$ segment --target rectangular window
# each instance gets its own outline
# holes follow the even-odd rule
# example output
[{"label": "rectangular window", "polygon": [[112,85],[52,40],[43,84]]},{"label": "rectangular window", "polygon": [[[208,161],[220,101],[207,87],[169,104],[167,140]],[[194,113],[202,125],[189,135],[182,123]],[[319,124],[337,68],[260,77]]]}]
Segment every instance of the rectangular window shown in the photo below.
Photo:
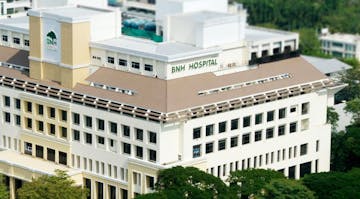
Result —
[{"label": "rectangular window", "polygon": [[104,145],[105,144],[105,140],[104,137],[98,136],[97,137],[97,143],[101,145]]},{"label": "rectangular window", "polygon": [[107,58],[107,62],[111,64],[114,64],[114,57],[112,57],[108,56]]},{"label": "rectangular window", "polygon": [[17,126],[21,126],[21,119],[20,115],[15,115],[15,123]]},{"label": "rectangular window", "polygon": [[114,134],[117,134],[118,130],[117,125],[118,124],[114,122],[110,122],[110,132]]},{"label": "rectangular window", "polygon": [[301,155],[306,155],[307,153],[307,144],[304,144],[300,145],[300,155],[303,156]]},{"label": "rectangular window", "polygon": [[302,103],[301,108],[302,115],[310,113],[309,112],[309,102],[305,103]]},{"label": "rectangular window", "polygon": [[297,109],[297,107],[295,106],[291,106],[290,109],[290,113],[295,113]]},{"label": "rectangular window", "polygon": [[148,134],[149,138],[149,143],[151,143],[156,144],[157,142],[157,136],[155,132],[150,132],[149,130]]},{"label": "rectangular window", "polygon": [[30,102],[26,102],[26,106],[27,112],[31,112],[30,113],[32,112],[32,103]]},{"label": "rectangular window", "polygon": [[74,129],[73,132],[73,140],[76,141],[80,141],[80,131]]},{"label": "rectangular window", "polygon": [[293,133],[297,131],[297,122],[292,122],[294,123],[290,123],[290,128],[289,126],[290,132],[291,133]]},{"label": "rectangular window", "polygon": [[135,128],[136,135],[136,139],[142,141],[143,141],[143,130],[141,129]]},{"label": "rectangular window", "polygon": [[132,62],[132,68],[136,69],[140,69],[140,63],[136,62]]},{"label": "rectangular window", "polygon": [[282,125],[278,126],[278,136],[282,136],[285,135],[285,127],[286,129],[285,125]]},{"label": "rectangular window", "polygon": [[15,99],[15,108],[19,110],[21,109],[21,103],[20,99]]},{"label": "rectangular window", "polygon": [[218,128],[219,133],[222,133],[226,131],[226,121],[222,122],[220,122]]},{"label": "rectangular window", "polygon": [[209,143],[208,143],[205,145],[206,153],[212,153],[213,152],[214,144],[213,142]]},{"label": "rectangular window", "polygon": [[56,114],[55,112],[55,108],[49,107],[49,111],[48,109],[49,114],[48,114],[50,118],[55,118]]},{"label": "rectangular window", "polygon": [[152,72],[153,70],[153,66],[148,64],[145,64],[145,68],[144,66],[145,71],[147,71]]},{"label": "rectangular window", "polygon": [[131,145],[127,143],[123,143],[123,153],[125,154],[129,154],[130,156],[131,152]]},{"label": "rectangular window", "polygon": [[207,125],[206,128],[206,136],[208,136],[213,135],[214,131],[213,133],[214,129],[214,124],[210,124],[212,125]]},{"label": "rectangular window", "polygon": [[243,134],[242,137],[242,144],[244,145],[250,143],[250,133],[245,133],[247,134]]},{"label": "rectangular window", "polygon": [[44,114],[44,110],[43,105],[38,104],[37,106],[38,114],[39,115],[43,115]]},{"label": "rectangular window", "polygon": [[37,121],[37,130],[41,132],[45,131],[44,130],[44,125],[43,121]]},{"label": "rectangular window", "polygon": [[220,151],[226,149],[226,139],[221,139],[223,140],[219,140],[218,143],[218,150]]},{"label": "rectangular window", "polygon": [[14,37],[13,39],[13,43],[16,44],[20,44],[20,38]]},{"label": "rectangular window", "polygon": [[55,162],[55,150],[50,148],[47,148],[47,160]]},{"label": "rectangular window", "polygon": [[97,118],[97,129],[103,131],[105,130],[105,125],[104,120],[100,119]]},{"label": "rectangular window", "polygon": [[61,120],[66,122],[67,120],[67,111],[63,110],[59,111],[61,112]]},{"label": "rectangular window", "polygon": [[2,39],[4,42],[8,42],[8,36],[6,35],[2,35]]},{"label": "rectangular window", "polygon": [[136,155],[137,157],[142,159],[143,157],[143,148],[139,146],[136,146]]},{"label": "rectangular window", "polygon": [[251,116],[247,116],[243,118],[243,127],[249,127],[251,124]]},{"label": "rectangular window", "polygon": [[92,117],[88,116],[85,116],[85,126],[89,128],[92,128]]},{"label": "rectangular window", "polygon": [[55,126],[54,124],[48,124],[49,134],[51,135],[55,135],[56,131]]},{"label": "rectangular window", "polygon": [[193,139],[197,139],[201,137],[201,127],[197,127],[199,128],[194,128],[193,131]]},{"label": "rectangular window", "polygon": [[85,133],[85,143],[88,144],[92,144],[92,134],[88,133]]},{"label": "rectangular window", "polygon": [[263,140],[262,139],[262,132],[260,129],[259,131],[255,131],[255,142]]},{"label": "rectangular window", "polygon": [[73,124],[80,125],[80,115],[77,113],[72,113]]},{"label": "rectangular window", "polygon": [[119,59],[118,62],[119,60],[119,65],[122,66],[127,66],[127,60],[123,59]]},{"label": "rectangular window", "polygon": [[6,107],[10,107],[10,97],[8,96],[4,96],[4,106]]},{"label": "rectangular window", "polygon": [[26,126],[28,129],[32,129],[32,119],[28,118],[26,118]]},{"label": "rectangular window", "polygon": [[149,150],[149,160],[152,161],[156,162],[157,156],[156,155],[156,151],[152,150]]},{"label": "rectangular window", "polygon": [[42,146],[36,145],[36,157],[41,158],[45,157],[44,156],[44,148]]},{"label": "rectangular window", "polygon": [[262,122],[263,114],[261,113],[257,114],[255,116],[255,125],[261,124]]},{"label": "rectangular window", "polygon": [[24,41],[24,45],[27,46],[31,45],[30,44],[30,41],[26,39]]},{"label": "rectangular window", "polygon": [[271,128],[266,129],[266,139],[269,139],[274,137],[274,128],[273,127]]},{"label": "rectangular window", "polygon": [[193,146],[193,158],[196,158],[201,156],[201,145],[197,145]]},{"label": "rectangular window", "polygon": [[319,150],[319,146],[320,148],[319,144],[319,140],[317,140],[316,143],[316,152],[320,151]]},{"label": "rectangular window", "polygon": [[286,117],[286,108],[281,108],[280,110],[279,108],[278,117],[280,119],[282,119]]},{"label": "rectangular window", "polygon": [[59,151],[59,164],[67,165],[67,153]]},{"label": "rectangular window", "polygon": [[123,135],[125,137],[130,137],[130,127],[125,125],[122,125]]},{"label": "rectangular window", "polygon": [[234,137],[232,137],[231,140],[231,147],[235,147],[238,146],[238,136]]},{"label": "rectangular window", "polygon": [[24,153],[28,155],[32,155],[32,143],[24,142]]},{"label": "rectangular window", "polygon": [[231,130],[233,130],[238,129],[238,125],[239,119],[234,119],[232,120],[231,121]]},{"label": "rectangular window", "polygon": [[271,111],[267,112],[267,122],[270,122],[274,120],[275,111]]}]

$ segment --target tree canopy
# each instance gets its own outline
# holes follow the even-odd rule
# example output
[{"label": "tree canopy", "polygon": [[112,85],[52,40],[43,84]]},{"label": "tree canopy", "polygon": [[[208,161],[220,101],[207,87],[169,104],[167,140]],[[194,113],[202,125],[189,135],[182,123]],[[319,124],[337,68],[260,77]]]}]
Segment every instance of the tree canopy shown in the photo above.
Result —
[{"label": "tree canopy", "polygon": [[82,188],[79,186],[75,186],[75,182],[69,178],[65,171],[57,170],[55,176],[44,175],[30,182],[24,184],[23,187],[18,190],[18,198],[21,199],[75,199],[73,198],[80,199],[85,199],[87,196],[87,190]]},{"label": "tree canopy", "polygon": [[345,107],[344,109],[347,113],[351,113],[353,121],[352,121],[354,126],[356,126],[360,127],[360,98],[357,98],[347,102]]},{"label": "tree canopy", "polygon": [[3,177],[4,176],[0,175],[0,199],[9,199],[9,193],[6,186],[3,182]]}]

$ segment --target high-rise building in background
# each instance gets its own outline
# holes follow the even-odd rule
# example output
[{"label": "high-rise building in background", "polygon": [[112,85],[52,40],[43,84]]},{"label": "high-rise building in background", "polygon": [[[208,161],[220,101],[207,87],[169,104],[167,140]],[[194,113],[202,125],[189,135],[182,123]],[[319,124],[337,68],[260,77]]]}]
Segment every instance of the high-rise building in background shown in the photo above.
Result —
[{"label": "high-rise building in background", "polygon": [[240,6],[232,7],[229,14],[227,1],[191,0],[163,0],[157,2],[153,24],[147,24],[144,19],[128,15],[122,20],[118,10],[85,6],[65,6],[29,10],[27,16],[0,20],[0,173],[4,174],[13,199],[22,182],[44,174],[53,175],[55,169],[66,170],[76,182],[90,189],[91,198],[132,198],[136,195],[152,192],[159,170],[179,165],[196,167],[225,180],[231,171],[252,168],[270,168],[282,172],[290,178],[298,178],[308,173],[329,171],[331,127],[326,121],[327,106],[333,104],[333,95],[344,86],[329,79],[298,55],[298,34],[294,33],[248,26],[246,22],[247,13]]}]

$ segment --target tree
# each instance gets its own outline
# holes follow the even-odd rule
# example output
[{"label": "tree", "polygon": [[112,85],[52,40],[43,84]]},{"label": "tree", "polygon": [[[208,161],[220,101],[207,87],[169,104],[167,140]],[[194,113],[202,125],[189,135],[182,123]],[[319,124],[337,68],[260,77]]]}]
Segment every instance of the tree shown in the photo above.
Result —
[{"label": "tree", "polygon": [[302,54],[314,56],[325,57],[327,56],[323,54],[320,46],[320,42],[318,38],[317,33],[315,29],[307,28],[303,28],[298,31],[300,35],[300,40],[299,49],[300,49]]},{"label": "tree", "polygon": [[3,182],[3,177],[4,176],[0,175],[0,199],[9,199],[9,194],[8,190],[6,186]]},{"label": "tree", "polygon": [[75,185],[75,182],[69,178],[65,171],[55,170],[56,175],[53,176],[44,175],[36,179],[33,179],[33,182],[25,183],[22,188],[19,189],[18,192],[19,199],[75,199],[73,198],[80,199],[85,199],[87,196],[87,190]]},{"label": "tree", "polygon": [[204,172],[196,168],[192,167],[185,167],[178,166],[169,169],[161,170],[158,176],[158,181],[155,188],[156,192],[152,194],[148,194],[138,197],[144,199],[150,199],[159,197],[165,199],[181,199],[185,198],[198,199],[207,199],[215,197],[219,199],[227,199],[236,198],[229,191],[229,190],[225,183],[220,179],[214,176]]},{"label": "tree", "polygon": [[255,197],[255,198],[264,199],[275,199],[273,198],[280,199],[315,199],[314,194],[311,190],[309,190],[306,186],[302,185],[300,181],[291,180],[287,179],[274,179],[269,183],[264,186],[264,190]]},{"label": "tree", "polygon": [[341,76],[341,80],[344,84],[345,83],[349,85],[340,91],[335,95],[335,100],[336,102],[340,102],[344,100],[349,101],[360,97],[360,64],[358,60],[354,59],[344,59],[346,60],[341,60],[352,66],[352,68],[344,72]]},{"label": "tree", "polygon": [[268,183],[273,179],[282,179],[286,177],[281,173],[273,170],[257,169],[249,169],[247,170],[241,170],[235,171],[230,173],[230,176],[228,180],[230,184],[230,189],[235,193],[238,195],[241,195],[241,198],[247,198],[252,195],[260,193],[264,187],[266,183]]},{"label": "tree", "polygon": [[347,102],[345,107],[344,109],[347,113],[351,113],[352,114],[353,124],[354,125],[360,127],[360,98],[357,98]]},{"label": "tree", "polygon": [[335,132],[337,125],[338,127],[337,123],[339,120],[339,116],[338,114],[333,107],[328,107],[327,110],[327,123],[331,124],[332,132]]},{"label": "tree", "polygon": [[306,175],[302,180],[303,184],[311,190],[315,192],[315,196],[320,199],[332,199],[355,198],[360,198],[360,168],[356,168],[346,173],[342,172],[336,172],[318,173]]}]

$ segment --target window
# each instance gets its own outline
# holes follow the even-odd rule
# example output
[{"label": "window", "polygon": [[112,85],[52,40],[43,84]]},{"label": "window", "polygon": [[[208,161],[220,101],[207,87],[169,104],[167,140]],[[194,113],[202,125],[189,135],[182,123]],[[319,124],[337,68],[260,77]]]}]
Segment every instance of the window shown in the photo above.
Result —
[{"label": "window", "polygon": [[122,125],[123,135],[123,136],[128,137],[130,137],[130,127],[125,125]]},{"label": "window", "polygon": [[8,42],[8,36],[6,35],[2,35],[2,40],[6,42]]},{"label": "window", "polygon": [[156,151],[152,150],[149,150],[149,160],[152,161],[156,161]]},{"label": "window", "polygon": [[157,136],[155,132],[148,132],[149,138],[149,142],[155,144],[157,143]]},{"label": "window", "polygon": [[85,126],[89,128],[92,128],[92,117],[88,116],[85,116]]},{"label": "window", "polygon": [[59,151],[59,164],[67,165],[67,153]]},{"label": "window", "polygon": [[213,135],[214,128],[214,124],[210,124],[212,125],[207,125],[206,128],[206,136],[207,136]]},{"label": "window", "polygon": [[24,153],[28,155],[32,155],[32,143],[24,142]]},{"label": "window", "polygon": [[201,156],[201,145],[197,145],[193,146],[193,158],[196,158]]},{"label": "window", "polygon": [[136,139],[142,141],[143,139],[143,131],[144,130],[135,128],[136,135]]},{"label": "window", "polygon": [[[153,190],[155,188],[154,177],[148,176],[146,176],[146,185],[148,186],[145,186],[149,189]],[[115,198],[115,194],[114,197],[112,198]]]},{"label": "window", "polygon": [[73,130],[73,140],[76,141],[80,141],[80,132],[77,130]]},{"label": "window", "polygon": [[142,159],[143,157],[143,148],[139,146],[136,146],[136,155],[137,157]]},{"label": "window", "polygon": [[10,97],[8,96],[4,96],[4,106],[9,107],[10,107]]},{"label": "window", "polygon": [[303,156],[301,155],[306,155],[307,153],[307,144],[304,144],[300,145],[300,155]]},{"label": "window", "polygon": [[112,57],[108,56],[107,58],[107,62],[111,64],[114,64],[114,57]]},{"label": "window", "polygon": [[261,113],[257,114],[255,116],[255,125],[263,123],[262,122],[263,114]]},{"label": "window", "polygon": [[218,143],[218,149],[219,151],[222,150],[226,149],[226,139],[221,139],[223,140],[219,140]]},{"label": "window", "polygon": [[297,109],[296,106],[291,106],[290,109],[290,113],[295,113]]},{"label": "window", "polygon": [[44,148],[42,146],[36,145],[36,157],[41,158],[45,157],[44,156]]},{"label": "window", "polygon": [[232,137],[231,140],[231,147],[235,147],[238,146],[238,136],[234,137]]},{"label": "window", "polygon": [[10,123],[11,121],[10,117],[10,113],[6,112],[4,112],[4,120],[6,123]]},{"label": "window", "polygon": [[44,130],[44,123],[41,121],[37,121],[37,128],[38,126],[37,130],[43,132]]},{"label": "window", "polygon": [[55,162],[55,150],[50,148],[47,148],[47,160]]},{"label": "window", "polygon": [[140,63],[136,62],[132,62],[132,68],[137,69],[141,68],[140,67]]},{"label": "window", "polygon": [[308,102],[306,103],[302,103],[301,108],[302,115],[307,114],[308,114],[309,110],[309,103]]},{"label": "window", "polygon": [[20,44],[20,38],[14,37],[13,39],[13,43],[16,44]]},{"label": "window", "polygon": [[44,113],[43,105],[38,104],[37,106],[38,112],[39,115],[43,115]]},{"label": "window", "polygon": [[212,153],[213,152],[214,144],[212,141],[211,143],[207,143],[205,146],[206,153]]},{"label": "window", "polygon": [[251,116],[247,116],[243,118],[243,127],[249,127],[251,124]]},{"label": "window", "polygon": [[319,150],[319,143],[320,145],[319,140],[317,140],[316,143],[316,152],[320,151]]},{"label": "window", "polygon": [[231,130],[239,129],[238,128],[238,123],[239,119],[234,119],[232,120],[231,121]]},{"label": "window", "polygon": [[285,135],[285,125],[282,125],[278,126],[278,136],[282,136]]},{"label": "window", "polygon": [[145,68],[144,66],[145,71],[147,71],[152,72],[153,70],[153,66],[148,64],[145,64]]},{"label": "window", "polygon": [[26,118],[26,126],[28,129],[32,129],[32,119],[28,118]]},{"label": "window", "polygon": [[55,118],[55,113],[56,115],[55,111],[55,108],[49,107],[49,117],[51,118]]},{"label": "window", "polygon": [[290,133],[293,133],[297,131],[297,122],[292,122],[294,123],[290,123],[290,127],[289,130],[290,128]]},{"label": "window", "polygon": [[17,126],[21,126],[21,117],[19,115],[15,115],[15,123]]},{"label": "window", "polygon": [[245,133],[247,134],[243,134],[242,137],[242,144],[244,145],[250,143],[250,133]]},{"label": "window", "polygon": [[32,112],[32,103],[30,102],[26,102],[26,106],[27,112],[31,112],[30,113]]},{"label": "window", "polygon": [[21,109],[21,103],[20,99],[15,99],[15,108],[17,109]]},{"label": "window", "polygon": [[79,125],[80,123],[80,115],[77,113],[72,113],[73,124]]},{"label": "window", "polygon": [[98,136],[97,137],[97,143],[101,145],[104,145],[105,144],[105,140],[104,137]]},{"label": "window", "polygon": [[274,120],[275,111],[271,111],[267,112],[267,122],[270,122]]},{"label": "window", "polygon": [[255,131],[255,142],[262,140],[262,132],[260,129],[259,131]]},{"label": "window", "polygon": [[105,128],[104,120],[101,119],[97,119],[97,129],[103,131]]},{"label": "window", "polygon": [[85,143],[88,144],[92,144],[92,134],[88,133],[85,133]]},{"label": "window", "polygon": [[118,130],[117,125],[118,124],[114,122],[110,122],[110,132],[114,134],[117,134]]},{"label": "window", "polygon": [[50,135],[55,135],[56,131],[55,126],[54,124],[49,124],[48,127],[49,127],[49,131]]},{"label": "window", "polygon": [[285,118],[286,116],[286,108],[281,108],[280,110],[279,108],[278,118],[281,119]]},{"label": "window", "polygon": [[226,131],[226,121],[222,122],[220,122],[218,128],[219,133],[222,133]]},{"label": "window", "polygon": [[274,137],[274,128],[270,128],[266,129],[266,139],[269,139]]},{"label": "window", "polygon": [[197,139],[201,137],[201,127],[197,127],[199,128],[194,128],[193,131],[193,139]]},{"label": "window", "polygon": [[130,155],[131,153],[131,145],[127,143],[123,143],[123,153],[128,154]]},{"label": "window", "polygon": [[119,61],[119,65],[122,66],[127,66],[127,60],[121,59],[117,60]]},{"label": "window", "polygon": [[31,45],[30,44],[29,40],[25,39],[24,41],[24,45],[27,46]]},{"label": "window", "polygon": [[63,121],[67,121],[67,111],[63,110],[59,111],[61,112],[61,120]]}]

